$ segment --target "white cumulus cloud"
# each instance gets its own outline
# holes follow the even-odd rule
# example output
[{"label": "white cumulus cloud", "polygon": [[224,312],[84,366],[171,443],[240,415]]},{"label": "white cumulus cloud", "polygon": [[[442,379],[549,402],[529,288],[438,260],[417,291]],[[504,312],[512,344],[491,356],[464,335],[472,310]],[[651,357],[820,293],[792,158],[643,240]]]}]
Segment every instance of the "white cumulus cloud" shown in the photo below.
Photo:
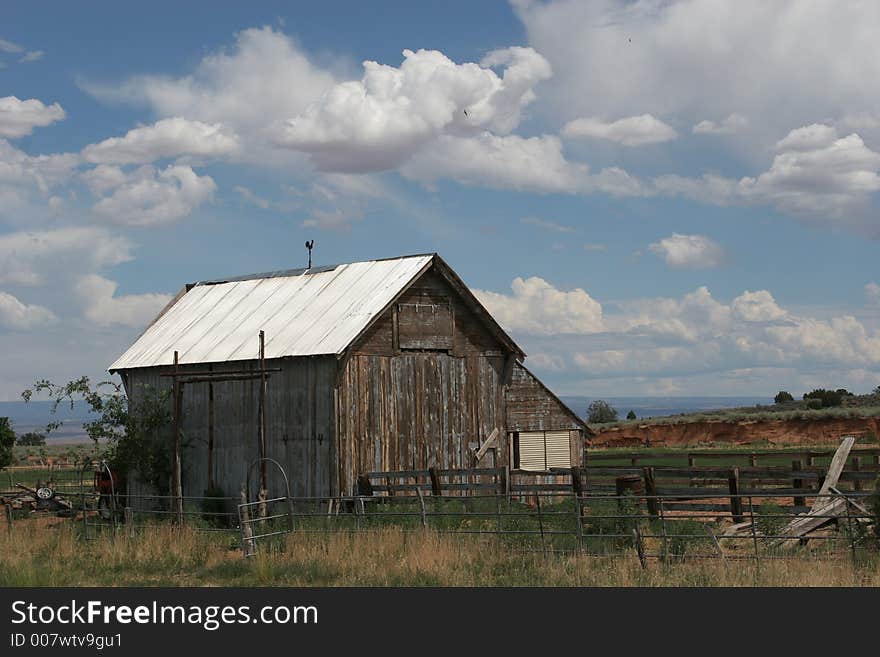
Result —
[{"label": "white cumulus cloud", "polygon": [[84,159],[89,162],[101,164],[138,164],[149,163],[162,158],[174,158],[182,156],[192,156],[206,158],[216,158],[232,154],[238,150],[239,144],[237,136],[224,129],[220,123],[209,124],[180,117],[171,117],[147,126],[142,126],[131,130],[122,137],[109,138],[101,142],[87,146],[82,153]]},{"label": "white cumulus cloud", "polygon": [[154,293],[116,296],[116,290],[118,286],[116,282],[96,274],[80,276],[73,289],[81,301],[85,318],[100,326],[118,325],[132,327],[143,327],[171,300],[171,295]]},{"label": "white cumulus cloud", "polygon": [[[505,135],[518,125],[522,108],[534,99],[533,85],[551,76],[551,69],[544,58],[530,48],[509,48],[491,53],[480,63],[457,64],[440,52],[428,50],[403,51],[404,60],[398,68],[366,60],[362,79],[337,84],[303,112],[287,120],[276,137],[279,144],[308,153],[321,170],[356,172],[375,171],[397,167],[426,144],[444,134],[467,135],[489,130]],[[504,67],[500,76],[493,67]]]},{"label": "white cumulus cloud", "polygon": [[666,264],[671,267],[699,269],[717,267],[723,263],[725,255],[722,247],[706,236],[674,233],[672,235],[649,245],[648,249],[653,253],[663,258]]},{"label": "white cumulus cloud", "polygon": [[57,318],[51,310],[39,305],[28,305],[22,302],[14,296],[0,290],[0,327],[12,330],[25,330],[44,326],[56,322]]},{"label": "white cumulus cloud", "polygon": [[126,262],[133,258],[133,243],[126,238],[115,235],[103,228],[91,226],[38,231],[22,231],[0,235],[0,283],[23,285],[43,285],[51,281],[64,279],[71,272],[87,270],[94,271]]},{"label": "white cumulus cloud", "polygon": [[62,107],[56,102],[48,106],[38,99],[21,100],[15,96],[0,97],[0,137],[11,138],[19,138],[30,134],[37,127],[44,127],[65,118],[66,114]]},{"label": "white cumulus cloud", "polygon": [[693,126],[692,131],[695,134],[717,134],[724,135],[733,134],[740,131],[748,125],[747,117],[737,113],[731,113],[721,121],[703,120]]},{"label": "white cumulus cloud", "polygon": [[[212,200],[217,187],[211,176],[198,176],[190,166],[172,165],[160,171],[150,167],[142,167],[117,179],[124,181],[113,188],[109,195],[102,198],[92,207],[95,214],[108,221],[119,224],[133,226],[151,226],[171,223],[189,215],[202,204]],[[105,170],[107,179],[116,174],[111,170]],[[106,190],[111,188],[101,187]]]},{"label": "white cumulus cloud", "polygon": [[547,335],[573,333],[589,333],[601,331],[603,327],[602,306],[581,288],[564,291],[557,289],[540,277],[517,278],[511,284],[512,294],[504,294],[482,290],[473,290],[476,296],[505,329],[528,334]]},{"label": "white cumulus cloud", "polygon": [[610,122],[594,117],[578,118],[566,124],[563,129],[563,135],[572,138],[589,138],[609,140],[627,146],[639,146],[666,142],[676,139],[678,135],[674,128],[660,120],[650,114],[643,114],[636,116],[626,117]]}]

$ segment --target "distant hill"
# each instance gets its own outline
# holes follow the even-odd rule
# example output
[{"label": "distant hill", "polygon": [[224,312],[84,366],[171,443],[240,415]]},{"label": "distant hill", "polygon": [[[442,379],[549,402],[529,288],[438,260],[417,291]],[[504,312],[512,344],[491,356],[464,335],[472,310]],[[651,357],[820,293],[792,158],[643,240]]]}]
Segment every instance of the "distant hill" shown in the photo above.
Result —
[{"label": "distant hill", "polygon": [[39,400],[28,402],[20,401],[0,402],[0,417],[9,417],[16,433],[21,434],[33,431],[40,433],[45,433],[47,424],[52,421],[62,421],[64,425],[48,434],[48,440],[52,442],[78,443],[89,441],[88,437],[83,428],[83,423],[94,418],[89,412],[87,405],[82,401],[74,403],[73,408],[68,404],[60,404],[55,415],[51,414],[52,402]]},{"label": "distant hill", "polygon": [[560,396],[561,400],[580,416],[585,418],[589,404],[595,399],[603,399],[612,405],[618,412],[620,419],[624,419],[631,409],[639,419],[695,413],[702,413],[713,410],[753,406],[760,404],[772,404],[772,398],[761,397],[608,397]]}]

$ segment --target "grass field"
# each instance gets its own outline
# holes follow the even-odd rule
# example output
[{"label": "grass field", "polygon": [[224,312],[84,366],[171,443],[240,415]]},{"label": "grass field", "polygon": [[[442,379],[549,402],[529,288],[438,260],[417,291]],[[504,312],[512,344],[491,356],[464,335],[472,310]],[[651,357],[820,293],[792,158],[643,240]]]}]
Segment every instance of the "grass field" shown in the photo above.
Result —
[{"label": "grass field", "polygon": [[227,537],[168,527],[154,529],[130,538],[104,536],[88,542],[78,541],[76,528],[69,522],[56,527],[20,526],[13,533],[0,535],[0,586],[488,586],[880,586],[880,561],[869,559],[856,568],[846,559],[831,561],[804,559],[764,562],[757,567],[750,561],[697,560],[664,564],[654,561],[643,571],[634,552],[608,557],[521,553],[504,549],[498,540],[443,535],[430,531],[405,532],[396,527],[368,532],[329,534],[301,534],[288,536],[283,550],[243,560],[240,551],[230,548]]}]

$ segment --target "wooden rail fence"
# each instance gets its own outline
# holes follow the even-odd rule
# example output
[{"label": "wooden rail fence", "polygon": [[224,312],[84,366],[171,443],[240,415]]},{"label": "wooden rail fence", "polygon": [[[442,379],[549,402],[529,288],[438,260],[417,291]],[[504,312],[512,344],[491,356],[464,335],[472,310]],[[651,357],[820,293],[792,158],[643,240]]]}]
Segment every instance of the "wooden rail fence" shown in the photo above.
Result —
[{"label": "wooden rail fence", "polygon": [[[825,467],[812,464],[810,457],[827,456],[830,452],[786,452],[797,457],[788,465],[760,465],[748,454],[734,453],[749,458],[750,465],[696,465],[697,458],[714,458],[707,454],[688,456],[689,465],[603,465],[596,462],[611,459],[590,457],[586,466],[538,472],[502,468],[436,469],[363,473],[358,479],[358,495],[377,498],[414,495],[434,497],[496,495],[527,499],[531,496],[618,495],[623,491],[662,498],[663,511],[728,512],[735,518],[743,518],[743,497],[750,497],[760,503],[762,497],[772,496],[772,503],[799,512],[809,510],[809,499],[818,492],[826,475]],[[867,465],[862,459],[867,455],[880,455],[880,450],[857,450],[840,476],[838,488],[856,491],[876,490],[880,467],[875,461]],[[648,512],[652,515],[660,514],[661,501],[647,499]],[[669,453],[659,453],[666,459]]]}]

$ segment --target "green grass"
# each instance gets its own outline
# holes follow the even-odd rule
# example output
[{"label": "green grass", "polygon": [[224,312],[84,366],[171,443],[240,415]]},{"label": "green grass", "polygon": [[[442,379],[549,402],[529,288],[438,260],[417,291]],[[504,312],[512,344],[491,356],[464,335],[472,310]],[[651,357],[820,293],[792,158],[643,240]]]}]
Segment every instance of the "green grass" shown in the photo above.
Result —
[{"label": "green grass", "polygon": [[757,569],[752,561],[681,559],[691,545],[676,546],[671,538],[666,561],[651,560],[643,570],[633,548],[625,546],[616,555],[605,557],[518,551],[497,537],[453,536],[430,530],[387,527],[358,533],[345,531],[325,534],[294,533],[271,550],[262,547],[256,557],[245,559],[229,545],[227,537],[164,526],[141,532],[132,537],[107,533],[92,541],[81,541],[75,523],[63,522],[51,528],[21,521],[11,533],[0,531],[0,586],[520,586],[757,586],[880,586],[880,563],[875,554],[866,554],[856,566],[845,558],[818,561],[807,552],[797,559],[762,562]]}]

